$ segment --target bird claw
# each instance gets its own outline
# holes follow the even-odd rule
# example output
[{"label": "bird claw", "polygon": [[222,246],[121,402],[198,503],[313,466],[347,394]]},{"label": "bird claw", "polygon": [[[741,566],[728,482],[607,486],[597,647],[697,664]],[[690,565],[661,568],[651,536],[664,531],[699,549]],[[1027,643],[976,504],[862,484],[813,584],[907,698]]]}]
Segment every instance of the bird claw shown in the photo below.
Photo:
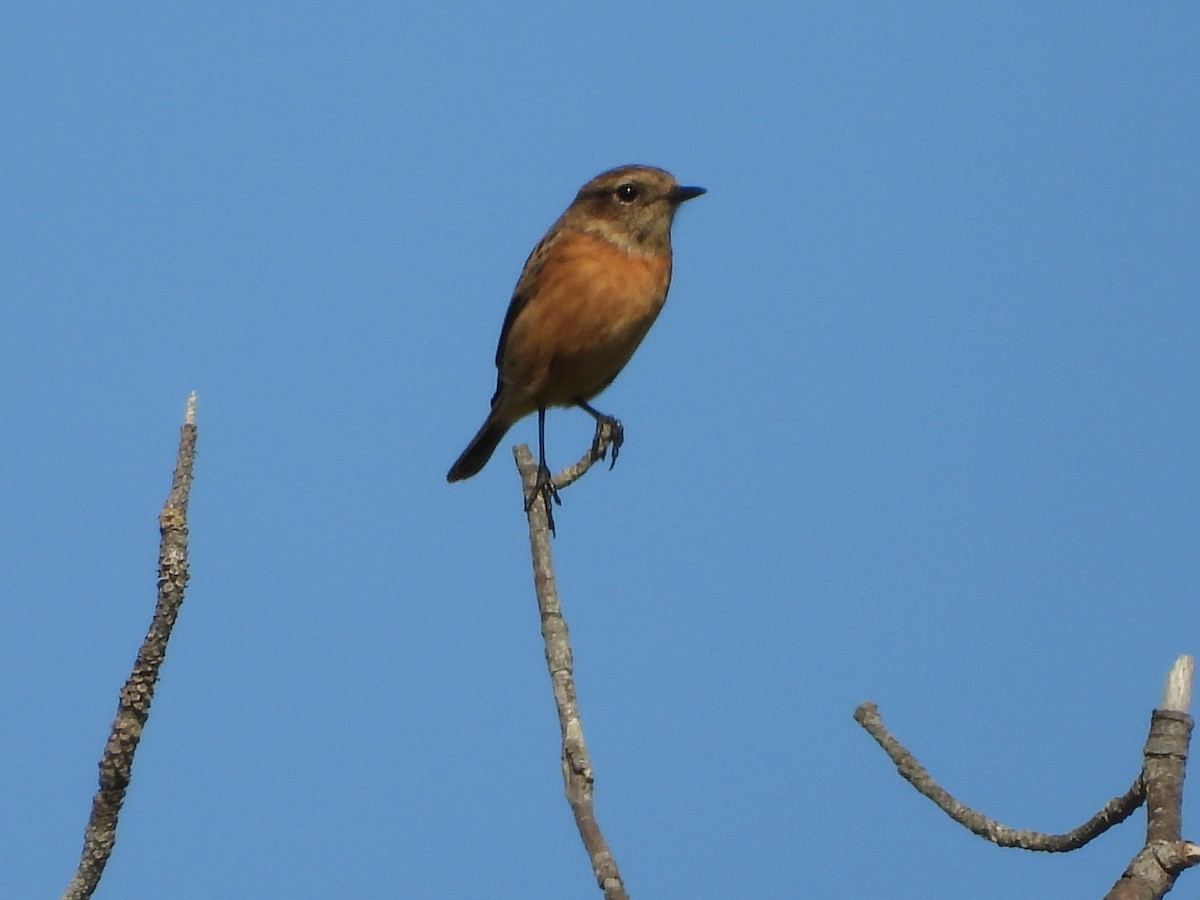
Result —
[{"label": "bird claw", "polygon": [[[596,429],[591,450],[592,461],[596,462],[605,459],[607,448],[611,447],[610,471],[614,466],[624,439],[623,427],[620,421],[614,417],[608,416],[601,416],[596,419]],[[608,435],[607,447],[603,439],[607,429]]]},{"label": "bird claw", "polygon": [[544,506],[549,530],[552,535],[556,535],[555,526],[552,509],[552,504],[561,505],[561,500],[557,489],[554,484],[552,474],[545,465],[540,464],[534,486],[527,498],[525,506],[526,514],[530,511],[538,500],[540,498]]}]

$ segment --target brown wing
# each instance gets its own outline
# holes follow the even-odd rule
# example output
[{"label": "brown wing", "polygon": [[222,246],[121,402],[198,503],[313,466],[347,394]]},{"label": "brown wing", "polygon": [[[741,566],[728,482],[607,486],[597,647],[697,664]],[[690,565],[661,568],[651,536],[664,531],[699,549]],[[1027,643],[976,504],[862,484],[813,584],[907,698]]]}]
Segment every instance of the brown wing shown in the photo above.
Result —
[{"label": "brown wing", "polygon": [[498,342],[495,358],[495,364],[498,370],[496,390],[491,401],[494,407],[503,387],[502,364],[508,338],[513,324],[529,301],[537,274],[543,266],[550,249],[560,235],[560,229],[556,223],[535,247],[526,261],[507,310]]}]

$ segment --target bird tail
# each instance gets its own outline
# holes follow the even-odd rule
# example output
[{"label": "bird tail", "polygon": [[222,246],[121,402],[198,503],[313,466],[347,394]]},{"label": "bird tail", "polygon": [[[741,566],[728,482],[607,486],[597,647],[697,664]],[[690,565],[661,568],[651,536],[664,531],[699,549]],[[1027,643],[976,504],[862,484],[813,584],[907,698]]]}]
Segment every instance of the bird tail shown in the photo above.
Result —
[{"label": "bird tail", "polygon": [[511,423],[502,422],[490,416],[448,472],[446,481],[455,482],[472,477],[484,467],[511,426]]}]

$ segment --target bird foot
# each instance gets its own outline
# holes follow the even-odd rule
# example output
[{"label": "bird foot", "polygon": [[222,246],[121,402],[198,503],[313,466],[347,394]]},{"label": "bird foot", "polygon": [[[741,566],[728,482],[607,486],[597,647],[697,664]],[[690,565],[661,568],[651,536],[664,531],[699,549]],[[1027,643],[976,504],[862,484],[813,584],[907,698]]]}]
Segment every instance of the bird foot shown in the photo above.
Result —
[{"label": "bird foot", "polygon": [[[591,457],[593,462],[604,460],[608,448],[611,447],[610,471],[613,468],[624,440],[623,426],[619,420],[610,416],[601,416],[596,418],[596,429],[591,450]],[[607,431],[607,443],[604,441]]]},{"label": "bird foot", "polygon": [[527,513],[532,509],[534,504],[540,499],[544,506],[549,530],[552,536],[556,535],[555,526],[552,509],[552,504],[561,505],[561,500],[553,481],[553,477],[547,466],[540,464],[534,486],[527,498],[525,508]]}]

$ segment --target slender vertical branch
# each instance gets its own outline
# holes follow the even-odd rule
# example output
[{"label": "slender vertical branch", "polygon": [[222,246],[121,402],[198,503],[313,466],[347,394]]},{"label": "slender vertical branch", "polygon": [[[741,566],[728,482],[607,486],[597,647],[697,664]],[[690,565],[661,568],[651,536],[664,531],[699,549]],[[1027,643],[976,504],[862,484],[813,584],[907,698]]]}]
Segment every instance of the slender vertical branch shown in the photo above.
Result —
[{"label": "slender vertical branch", "polygon": [[1147,827],[1145,844],[1107,895],[1105,900],[1143,900],[1162,897],[1172,888],[1177,877],[1185,869],[1200,863],[1200,847],[1182,839],[1182,794],[1186,764],[1193,724],[1189,711],[1194,671],[1194,659],[1185,655],[1177,659],[1166,680],[1161,707],[1152,713],[1150,731],[1144,748],[1143,779],[1146,786]]},{"label": "slender vertical branch", "polygon": [[195,424],[195,393],[188,400],[171,490],[159,518],[161,536],[159,560],[158,595],[154,616],[131,673],[120,694],[118,709],[100,764],[99,789],[94,797],[79,865],[63,896],[63,900],[88,900],[96,888],[114,848],[119,812],[130,781],[133,759],[148,717],[159,670],[164,660],[168,641],[182,603],[188,576],[188,545],[187,506],[192,477],[197,431]]},{"label": "slender vertical branch", "polygon": [[[534,582],[538,603],[547,664],[560,726],[562,745],[561,757],[566,796],[599,885],[607,900],[629,900],[615,860],[596,819],[593,800],[594,775],[586,746],[573,680],[573,660],[566,621],[563,616],[557,591],[550,546],[550,535],[546,512],[543,503],[527,503]],[[527,446],[521,445],[514,450],[527,501],[536,488],[537,464]]]}]

